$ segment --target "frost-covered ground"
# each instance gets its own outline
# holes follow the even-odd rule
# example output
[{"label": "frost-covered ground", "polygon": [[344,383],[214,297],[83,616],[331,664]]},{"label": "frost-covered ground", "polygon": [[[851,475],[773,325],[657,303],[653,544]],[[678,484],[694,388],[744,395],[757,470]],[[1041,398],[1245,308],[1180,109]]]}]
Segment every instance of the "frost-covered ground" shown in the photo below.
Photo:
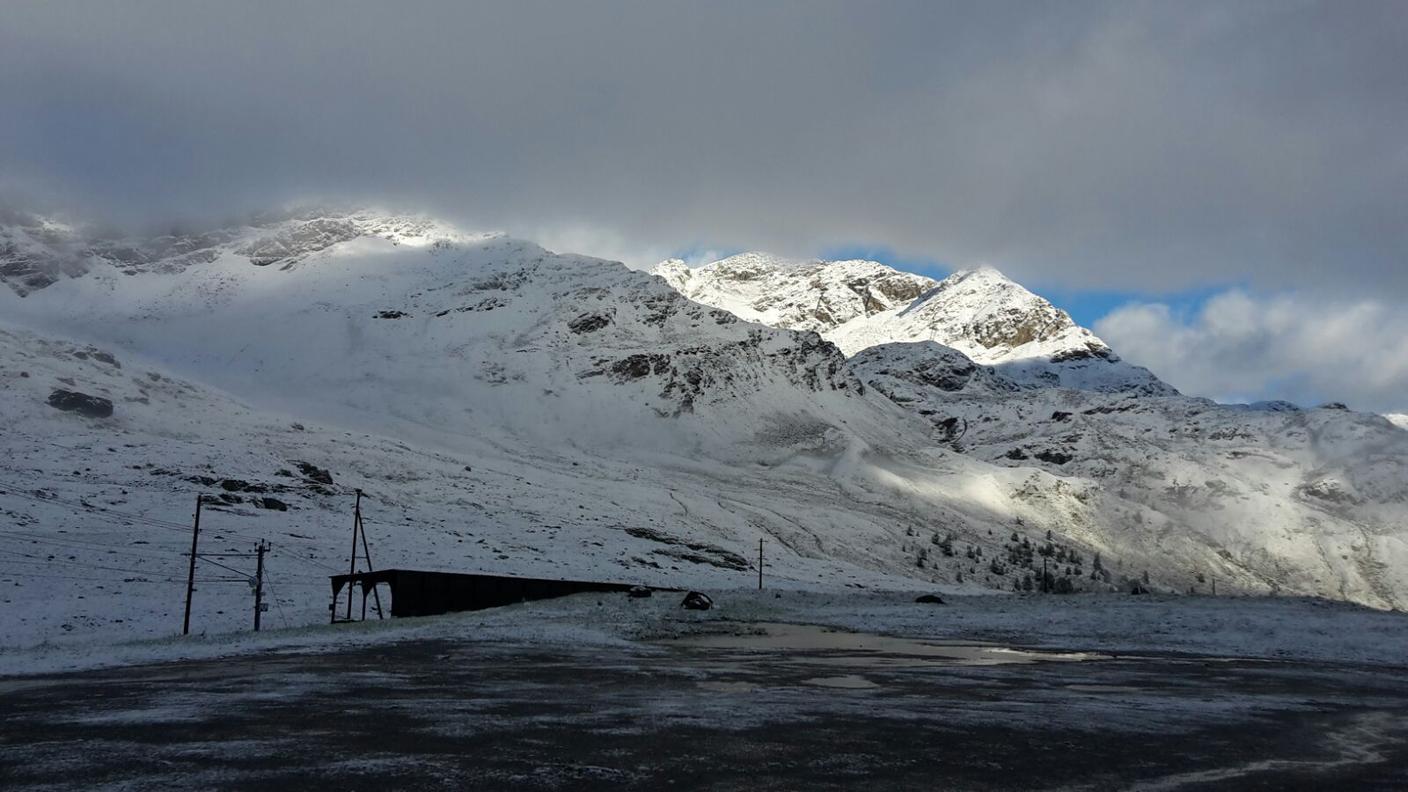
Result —
[{"label": "frost-covered ground", "polygon": [[[916,603],[910,594],[716,590],[714,611],[681,611],[677,596],[589,595],[440,617],[120,646],[86,654],[27,654],[29,675],[0,677],[0,780],[7,789],[172,788],[304,788],[317,785],[461,789],[468,785],[539,789],[658,789],[670,784],[713,789],[850,789],[861,783],[888,789],[1088,788],[1201,789],[1210,785],[1398,789],[1408,768],[1408,695],[1404,616],[1304,600],[1213,600],[1099,595],[951,597],[946,605]],[[57,670],[159,660],[172,662],[56,674]],[[877,636],[874,631],[925,637],[919,640]],[[1051,647],[1046,651],[1015,643],[1023,638]]]},{"label": "frost-covered ground", "polygon": [[681,594],[663,591],[648,599],[589,594],[446,616],[267,630],[261,633],[237,632],[125,642],[75,642],[0,652],[0,675],[26,675],[165,661],[215,658],[273,651],[341,651],[363,646],[419,640],[585,646],[649,645],[658,641],[702,634],[764,632],[773,623],[829,626],[838,630],[941,642],[978,641],[1019,648],[1130,654],[1185,654],[1206,657],[1404,666],[1408,657],[1408,616],[1339,603],[1300,598],[1233,598],[1108,595],[948,595],[946,605],[915,603],[915,592],[886,592],[723,589],[710,591],[716,606],[705,613],[680,609]]}]

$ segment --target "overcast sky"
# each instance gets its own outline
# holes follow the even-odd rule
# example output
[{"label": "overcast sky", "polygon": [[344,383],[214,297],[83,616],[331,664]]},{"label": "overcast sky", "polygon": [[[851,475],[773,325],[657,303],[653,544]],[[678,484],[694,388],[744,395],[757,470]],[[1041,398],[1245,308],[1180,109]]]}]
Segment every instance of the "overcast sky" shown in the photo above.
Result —
[{"label": "overcast sky", "polygon": [[[619,2],[27,3],[8,0],[0,13],[0,190],[117,222],[212,218],[302,199],[352,199],[436,212],[472,228],[494,228],[641,266],[680,249],[759,249],[803,257],[842,247],[885,247],[897,256],[959,267],[984,261],[1039,287],[1130,295],[1134,302],[1098,324],[1113,345],[1182,387],[1216,396],[1275,396],[1307,366],[1291,354],[1260,356],[1256,338],[1283,340],[1284,333],[1226,337],[1229,310],[1264,328],[1295,305],[1306,319],[1352,324],[1366,316],[1397,334],[1350,338],[1379,350],[1352,357],[1391,363],[1398,378],[1374,385],[1367,370],[1340,371],[1336,396],[1371,409],[1407,408],[1408,342],[1403,336],[1408,285],[1408,7],[1402,2],[970,2]],[[1218,350],[1218,365],[1270,371],[1256,381],[1218,382],[1200,355],[1158,351],[1160,337]],[[1215,298],[1183,311],[1167,299],[1196,290]]]}]

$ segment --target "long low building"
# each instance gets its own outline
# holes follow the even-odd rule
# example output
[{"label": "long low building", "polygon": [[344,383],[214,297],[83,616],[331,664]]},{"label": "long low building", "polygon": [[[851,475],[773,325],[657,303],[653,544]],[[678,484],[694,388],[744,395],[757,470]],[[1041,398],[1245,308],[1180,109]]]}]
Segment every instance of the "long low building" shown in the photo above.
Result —
[{"label": "long low building", "polygon": [[[338,621],[338,602],[346,586],[360,586],[362,590],[361,618],[366,616],[367,600],[381,583],[389,588],[391,600],[390,614],[397,617],[436,615],[451,612],[477,610],[533,600],[547,599],[587,592],[626,592],[640,586],[626,583],[530,578],[512,576],[399,569],[386,569],[330,576],[333,596],[332,621]],[[345,619],[353,615],[349,601]]]}]

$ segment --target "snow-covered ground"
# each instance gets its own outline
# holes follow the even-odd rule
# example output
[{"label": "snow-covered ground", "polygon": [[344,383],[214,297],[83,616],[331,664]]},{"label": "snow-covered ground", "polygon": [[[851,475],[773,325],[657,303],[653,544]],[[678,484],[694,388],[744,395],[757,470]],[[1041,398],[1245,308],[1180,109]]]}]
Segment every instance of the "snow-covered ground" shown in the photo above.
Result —
[{"label": "snow-covered ground", "polygon": [[1126,654],[1180,653],[1212,658],[1241,658],[1403,666],[1408,655],[1408,616],[1306,598],[1234,598],[1100,595],[984,595],[948,596],[946,605],[916,603],[914,592],[757,590],[741,589],[710,590],[716,607],[705,612],[680,609],[681,593],[661,592],[643,601],[620,594],[589,594],[445,616],[230,633],[118,643],[97,642],[0,651],[0,675],[29,675],[144,663],[289,651],[324,651],[411,640],[445,640],[576,646],[642,644],[688,636],[763,632],[767,623],[818,625],[851,632],[912,638],[940,643],[976,641],[1008,647]]}]

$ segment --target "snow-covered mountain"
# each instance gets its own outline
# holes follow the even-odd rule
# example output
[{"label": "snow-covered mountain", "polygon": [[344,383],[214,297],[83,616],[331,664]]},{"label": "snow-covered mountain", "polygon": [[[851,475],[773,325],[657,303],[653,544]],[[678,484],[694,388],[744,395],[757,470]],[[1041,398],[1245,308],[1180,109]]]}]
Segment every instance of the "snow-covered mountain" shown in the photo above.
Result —
[{"label": "snow-covered mountain", "polygon": [[[217,536],[269,537],[302,575],[304,597],[284,599],[306,619],[325,616],[326,573],[343,563],[351,488],[367,491],[378,564],[599,577],[681,585],[745,583],[759,538],[766,540],[769,576],[794,586],[976,584],[1011,590],[1031,568],[987,569],[982,561],[938,551],[939,532],[992,558],[1016,530],[1036,541],[1047,526],[1041,513],[1005,495],[1023,488],[1057,489],[1058,477],[979,464],[938,445],[931,425],[858,382],[838,350],[814,333],[773,329],[685,299],[658,279],[607,261],[553,253],[503,236],[464,234],[428,221],[363,215],[296,216],[226,230],[193,262],[185,251],[132,266],[95,254],[76,228],[47,260],[74,262],[0,294],[6,332],[0,363],[0,404],[7,422],[0,504],[28,555],[0,570],[20,585],[6,595],[31,610],[25,636],[60,638],[59,620],[83,612],[87,628],[131,631],[131,609],[94,587],[142,588],[180,579],[184,524],[195,492],[220,495]],[[152,606],[143,628],[159,634],[172,623],[177,595]],[[240,625],[244,593],[201,590]],[[325,228],[363,228],[362,232],[326,245]],[[91,577],[101,567],[126,570],[117,582]],[[334,485],[309,477],[308,471],[326,471]]]},{"label": "snow-covered mountain", "polygon": [[[1393,483],[1403,432],[1345,411],[1252,414],[1238,424],[1207,403],[1135,389],[1106,393],[1056,388],[1003,361],[988,367],[930,342],[872,347],[849,359],[819,334],[935,298],[941,285],[865,263],[815,268],[831,318],[803,331],[750,322],[796,316],[792,301],[740,316],[685,297],[659,279],[612,262],[561,254],[499,235],[465,233],[431,220],[373,213],[299,212],[257,219],[227,228],[113,242],[80,227],[31,218],[6,226],[0,297],[1,528],[14,542],[0,561],[6,600],[24,615],[14,641],[62,640],[71,635],[165,635],[178,623],[187,523],[196,492],[216,497],[203,523],[216,550],[245,550],[259,536],[273,540],[274,601],[291,623],[326,619],[327,574],[344,566],[352,489],[367,492],[368,526],[377,565],[515,572],[687,585],[731,585],[750,581],[759,538],[766,544],[768,577],[782,586],[1024,586],[1048,559],[1060,584],[1075,591],[1124,588],[1148,575],[1151,587],[1184,591],[1215,575],[1220,592],[1303,592],[1383,606],[1408,605],[1403,519],[1408,496]],[[196,614],[210,627],[243,627],[249,596],[240,586],[202,586]],[[1060,337],[1060,328],[1037,332],[1011,349]],[[1250,435],[1234,441],[1210,433],[1245,424]],[[1111,354],[1066,362],[1113,366]]]},{"label": "snow-covered mountain", "polygon": [[1057,385],[1093,390],[1169,395],[1177,392],[1143,368],[1126,363],[1090,331],[1076,324],[1065,312],[989,267],[959,272],[941,281],[899,271],[873,261],[791,261],[757,253],[745,253],[692,269],[677,259],[660,263],[653,271],[690,299],[727,310],[746,319],[784,328],[816,330],[850,356],[876,345],[897,342],[933,341],[960,351],[977,363],[1002,367],[1009,378],[1026,384]]},{"label": "snow-covered mountain", "polygon": [[1288,590],[1307,580],[1333,588],[1330,596],[1385,604],[1402,602],[1408,539],[1403,523],[1408,504],[1408,434],[1391,427],[1379,416],[1334,408],[1301,409],[1286,403],[1229,406],[1183,396],[1134,396],[1055,388],[1026,389],[952,350],[932,343],[880,345],[852,357],[851,366],[866,383],[947,431],[952,446],[977,459],[1014,468],[1036,467],[1098,487],[1133,536],[1152,529],[1163,552],[1182,557],[1198,545],[1216,549],[1219,559],[1203,569],[1204,579],[1223,576],[1228,559],[1257,574],[1274,590]]},{"label": "snow-covered mountain", "polygon": [[[1380,417],[1331,408],[1303,410],[1291,404],[1227,405],[1182,396],[1144,369],[1122,361],[1109,347],[1051,304],[991,269],[960,272],[938,283],[872,262],[788,262],[758,254],[747,254],[693,269],[668,261],[654,271],[692,298],[784,327],[809,322],[850,355],[849,366],[865,384],[930,422],[948,447],[988,463],[1018,469],[1040,468],[1085,489],[1082,498],[1100,497],[1105,518],[1125,527],[1100,541],[1113,548],[1123,540],[1152,543],[1184,563],[1210,551],[1217,557],[1194,575],[1198,586],[1226,573],[1229,559],[1276,591],[1311,580],[1321,594],[1379,604],[1402,603],[1408,550],[1408,437]],[[921,292],[886,303],[867,296],[874,281],[914,284]]]}]

